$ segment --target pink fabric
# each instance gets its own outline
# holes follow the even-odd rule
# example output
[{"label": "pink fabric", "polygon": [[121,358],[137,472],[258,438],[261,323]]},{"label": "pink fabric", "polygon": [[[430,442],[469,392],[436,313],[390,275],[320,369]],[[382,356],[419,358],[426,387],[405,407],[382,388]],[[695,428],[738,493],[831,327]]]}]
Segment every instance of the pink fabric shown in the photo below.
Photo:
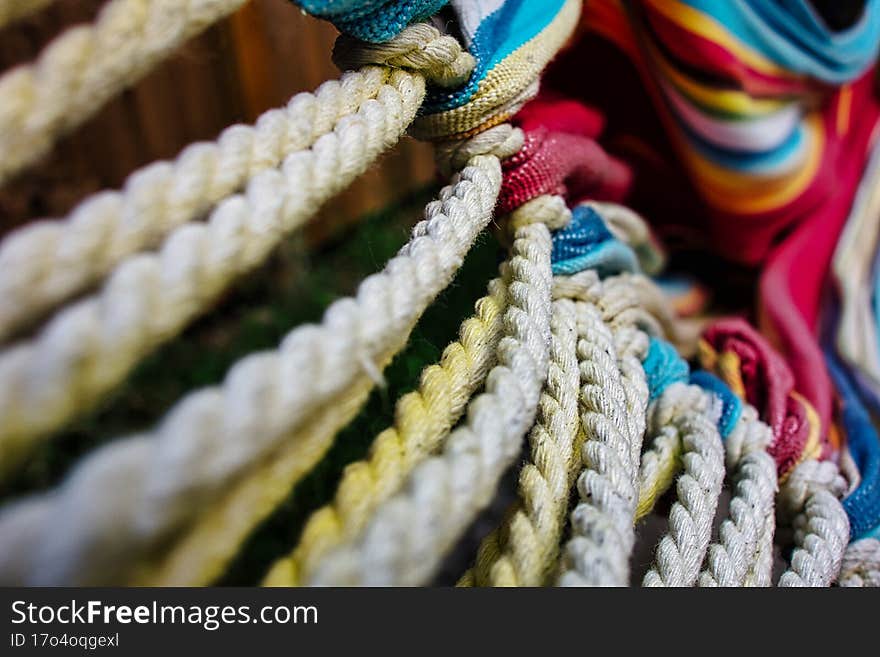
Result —
[{"label": "pink fabric", "polygon": [[594,139],[602,129],[604,121],[601,115],[579,103],[556,97],[542,96],[525,106],[513,121],[526,132],[525,143],[521,151],[504,162],[504,178],[498,206],[499,213],[508,213],[531,199],[544,194],[560,194],[572,205],[588,199],[619,201],[627,194],[632,181],[632,174],[629,168],[619,160],[608,155]]},{"label": "pink fabric", "polygon": [[775,458],[780,476],[789,471],[801,458],[807,443],[811,427],[803,403],[792,395],[795,380],[784,359],[770,347],[766,340],[745,321],[737,317],[715,321],[703,334],[703,338],[717,353],[732,352],[738,356],[740,363],[740,374],[745,390],[746,400],[756,408],[773,432],[774,440],[768,451]]}]

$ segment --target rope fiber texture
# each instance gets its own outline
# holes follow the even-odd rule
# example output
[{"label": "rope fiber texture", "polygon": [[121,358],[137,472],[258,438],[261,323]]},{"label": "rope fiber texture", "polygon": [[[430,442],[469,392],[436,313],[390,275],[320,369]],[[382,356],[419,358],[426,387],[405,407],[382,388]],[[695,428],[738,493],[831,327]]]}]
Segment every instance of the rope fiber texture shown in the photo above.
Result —
[{"label": "rope fiber texture", "polygon": [[173,161],[154,162],[131,175],[122,190],[99,193],[85,200],[64,220],[45,220],[30,224],[11,234],[0,245],[0,342],[57,305],[98,282],[126,257],[154,246],[173,229],[206,215],[219,201],[240,190],[245,183],[264,170],[276,167],[292,153],[312,147],[319,138],[334,129],[342,118],[357,112],[368,100],[376,99],[384,89],[400,92],[403,88],[390,86],[391,70],[368,66],[362,70],[344,73],[339,81],[327,81],[314,92],[295,95],[285,108],[268,110],[253,126],[238,125],[227,128],[216,141],[191,144]]},{"label": "rope fiber texture", "polygon": [[846,483],[833,462],[809,459],[796,466],[780,490],[777,512],[784,518],[793,516],[792,525],[794,532],[795,549],[792,554],[790,567],[781,575],[778,587],[828,587],[835,581],[839,573],[850,536],[850,527],[848,517],[839,500],[846,490]]},{"label": "rope fiber texture", "polygon": [[668,586],[681,587],[692,586],[697,580],[711,537],[713,522],[724,478],[724,452],[717,424],[721,409],[715,398],[698,387],[672,382],[654,404],[650,412],[650,422],[654,433],[675,432],[681,439],[683,472],[676,482],[678,497],[669,514],[669,528],[658,544],[653,565],[643,578],[643,586]]},{"label": "rope fiber texture", "polygon": [[633,522],[637,497],[636,485],[648,394],[644,373],[633,350],[615,334],[597,306],[592,303],[578,302],[578,355],[580,367],[580,412],[586,439],[581,448],[584,469],[576,482],[581,499],[571,515],[572,537],[567,543],[563,554],[559,584],[565,586],[625,586],[629,576],[629,558],[634,542]]},{"label": "rope fiber texture", "polygon": [[142,77],[155,65],[210,25],[239,9],[247,0],[111,0],[102,9],[94,23],[73,27],[54,40],[33,63],[20,66],[4,74],[0,83],[0,184],[47,153],[58,138],[89,119],[109,100]]},{"label": "rope fiber texture", "polygon": [[537,419],[529,434],[530,459],[520,470],[518,488],[519,500],[509,514],[509,519],[482,541],[473,570],[464,576],[462,582],[480,586],[541,586],[550,576],[557,552],[576,462],[575,451],[579,429],[577,400],[579,384],[579,374],[576,350],[576,320],[574,302],[561,298],[553,302],[552,313],[554,328],[547,383],[540,399]]},{"label": "rope fiber texture", "polygon": [[[123,571],[141,554],[198,514],[240,475],[314,415],[365,378],[377,382],[381,376],[379,368],[400,347],[423,310],[450,281],[476,237],[489,223],[501,184],[501,165],[496,156],[478,156],[425,208],[425,219],[414,228],[412,239],[381,271],[362,282],[356,297],[337,301],[326,311],[322,324],[299,327],[286,336],[279,350],[248,356],[233,367],[222,386],[197,390],[178,403],[153,432],[114,442],[88,457],[58,490],[19,502],[0,513],[0,577],[2,581],[36,583],[100,583],[118,581]],[[518,300],[532,312],[532,294]],[[259,197],[277,198],[269,189]]]},{"label": "rope fiber texture", "polygon": [[446,347],[439,363],[427,367],[422,373],[419,389],[405,395],[396,404],[394,425],[381,432],[373,442],[368,459],[348,465],[338,486],[333,502],[314,512],[305,525],[298,544],[291,554],[275,563],[264,580],[265,584],[275,586],[293,586],[310,577],[314,566],[333,548],[362,530],[380,504],[399,490],[412,470],[440,447],[464,411],[470,398],[484,382],[495,361],[496,349],[502,333],[502,321],[507,302],[507,284],[499,278],[489,283],[489,294],[476,302],[476,314],[461,325],[459,339]]},{"label": "rope fiber texture", "polygon": [[[548,368],[548,352],[551,339],[550,266],[551,239],[547,227],[539,223],[518,228],[509,263],[510,279],[508,306],[504,316],[504,333],[498,347],[498,363],[489,374],[484,392],[470,402],[465,423],[451,435],[441,453],[420,464],[412,473],[404,489],[382,505],[360,536],[333,550],[315,570],[309,585],[419,585],[429,580],[445,554],[477,514],[490,502],[503,473],[520,452],[521,442],[535,418]],[[553,319],[552,330],[557,337],[565,327]]]},{"label": "rope fiber texture", "polygon": [[[173,230],[158,253],[144,253],[128,259],[117,268],[99,292],[69,306],[55,316],[33,340],[21,342],[0,353],[0,418],[0,476],[10,472],[47,434],[96,403],[131,371],[132,367],[159,344],[177,334],[192,319],[206,310],[236,278],[259,265],[284,236],[311,217],[320,205],[360,175],[379,154],[395,144],[416,113],[424,93],[424,78],[397,70],[373,100],[365,101],[356,113],[340,120],[333,131],[320,137],[311,148],[286,157],[282,170],[266,169],[252,179],[244,193],[225,199],[205,222],[190,223]],[[496,158],[484,161],[482,171],[469,170],[479,189],[467,195],[473,213],[484,205],[494,185]]]},{"label": "rope fiber texture", "polygon": [[[771,562],[762,563],[758,555],[772,550],[773,534],[774,503],[777,489],[777,475],[775,461],[766,450],[773,440],[772,429],[759,420],[757,409],[747,404],[732,433],[725,440],[727,466],[733,488],[728,517],[720,526],[719,541],[709,546],[706,565],[699,579],[699,586],[742,587],[749,580],[757,585],[769,585],[771,578]],[[768,518],[772,523],[767,527]]]}]

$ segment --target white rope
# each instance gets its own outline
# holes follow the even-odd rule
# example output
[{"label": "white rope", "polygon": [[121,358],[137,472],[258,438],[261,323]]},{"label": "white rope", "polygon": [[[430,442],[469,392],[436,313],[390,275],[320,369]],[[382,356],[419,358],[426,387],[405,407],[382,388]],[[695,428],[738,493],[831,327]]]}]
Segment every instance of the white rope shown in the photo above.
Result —
[{"label": "white rope", "polygon": [[841,566],[839,581],[840,587],[880,587],[880,540],[872,538],[865,538],[853,542],[847,547]]},{"label": "white rope", "polygon": [[632,407],[632,402],[638,395],[630,391],[621,374],[611,330],[593,304],[581,301],[578,305],[578,352],[581,374],[581,420],[587,437],[581,449],[584,469],[577,483],[581,499],[571,515],[572,537],[564,548],[559,584],[565,586],[626,585],[629,572],[629,558],[634,542],[633,522],[636,500],[636,481],[642,436],[632,436],[631,414],[638,414],[638,409]]},{"label": "white rope", "polygon": [[91,117],[109,100],[139,79],[182,44],[215,22],[237,10],[247,0],[112,0],[101,11],[94,24],[74,26],[52,42],[33,63],[17,67],[0,78],[0,177],[1,183],[48,152],[56,140]]},{"label": "white rope", "polygon": [[[224,200],[205,223],[188,223],[172,232],[158,253],[143,253],[122,262],[98,293],[70,306],[56,316],[35,339],[12,346],[0,354],[0,476],[10,471],[46,435],[91,406],[122,380],[141,359],[162,342],[177,334],[189,321],[206,310],[235,279],[260,264],[284,236],[311,217],[320,205],[356,178],[381,153],[396,142],[414,116],[424,95],[424,79],[398,70],[390,86],[383,87],[376,99],[366,101],[355,114],[339,120],[334,131],[319,138],[311,149],[288,155],[282,170],[268,169],[253,177],[245,193]],[[491,157],[467,176],[479,181],[472,202],[481,208],[494,184],[494,169],[499,160]]]},{"label": "white rope", "polygon": [[[47,311],[100,280],[128,255],[153,247],[173,229],[189,221],[198,219],[260,172],[278,166],[289,154],[312,146],[319,137],[333,130],[342,118],[355,112],[368,100],[376,98],[389,82],[390,71],[370,66],[361,71],[345,73],[339,81],[327,81],[314,92],[297,94],[285,108],[266,111],[253,126],[237,125],[226,129],[216,141],[191,144],[173,161],[155,162],[130,175],[123,190],[99,193],[83,201],[65,220],[46,220],[30,224],[11,234],[0,245],[0,342]],[[403,78],[394,79],[399,86]]]},{"label": "white rope", "polygon": [[777,487],[776,461],[765,451],[773,439],[771,428],[758,419],[758,413],[754,407],[747,405],[732,432],[725,440],[728,471],[732,473],[733,492],[729,507],[729,516],[720,526],[720,540],[709,547],[706,566],[699,578],[699,586],[742,587],[750,575],[754,581],[769,582],[771,577],[771,562],[758,557],[769,547],[763,544],[769,534],[770,550],[772,546],[773,523],[768,529],[766,522],[774,517],[774,503]]},{"label": "white rope", "polygon": [[474,567],[460,582],[478,586],[541,586],[546,579],[557,552],[569,495],[575,444],[580,425],[577,410],[579,375],[576,353],[576,320],[574,302],[561,298],[553,302],[551,325],[553,329],[550,347],[550,360],[547,381],[539,402],[537,420],[529,433],[530,459],[520,470],[518,485],[519,499],[507,522],[487,536],[481,544]]},{"label": "white rope", "polygon": [[716,424],[721,410],[715,398],[697,386],[689,386],[682,383],[671,383],[652,407],[650,423],[655,431],[672,426],[681,436],[683,451],[683,472],[676,482],[678,497],[670,512],[668,533],[661,539],[656,551],[654,564],[643,579],[643,586],[666,586],[683,587],[693,585],[696,581],[711,538],[712,526],[724,478],[724,451]]},{"label": "white rope", "polygon": [[372,64],[395,68],[429,71],[428,77],[435,85],[445,87],[458,87],[464,84],[476,65],[474,57],[463,48],[455,37],[443,34],[431,24],[422,22],[406,26],[390,41],[376,44],[362,41],[345,34],[340,35],[335,42],[332,57],[335,64],[342,69],[353,69]]},{"label": "white rope", "polygon": [[[15,504],[0,515],[0,580],[11,583],[72,584],[113,582],[143,552],[194,516],[258,459],[265,457],[308,418],[364,378],[379,378],[379,366],[402,346],[416,319],[450,281],[479,232],[489,223],[501,184],[501,167],[497,156],[479,156],[425,209],[425,219],[414,228],[412,240],[381,271],[362,282],[356,297],[337,301],[328,309],[321,324],[299,327],[289,334],[278,351],[252,355],[235,364],[222,386],[194,391],[175,406],[153,433],[116,441],[87,458],[58,490]],[[518,299],[526,311],[533,312],[532,293]],[[276,201],[283,188],[265,190],[267,199]],[[344,145],[354,150],[357,139]]]},{"label": "white rope", "polygon": [[836,465],[829,461],[819,462],[811,459],[800,463],[790,474],[780,491],[778,503],[780,514],[784,517],[794,515],[793,523],[795,548],[792,555],[790,568],[780,577],[778,587],[826,587],[831,585],[837,578],[849,539],[850,527],[848,518],[838,498],[847,490],[846,481],[839,473]]},{"label": "white rope", "polygon": [[[382,505],[364,532],[357,539],[334,550],[317,566],[309,583],[313,585],[414,585],[426,583],[445,554],[476,514],[490,502],[503,472],[519,454],[523,436],[533,422],[548,367],[548,347],[550,339],[550,234],[545,225],[533,224],[517,229],[510,266],[509,306],[505,314],[504,335],[498,347],[498,364],[489,374],[485,392],[469,404],[466,423],[451,435],[441,454],[422,463],[411,475],[406,488]],[[553,330],[564,330],[557,322]]]},{"label": "white rope", "polygon": [[54,0],[0,0],[0,27],[19,19],[23,18],[42,9]]}]

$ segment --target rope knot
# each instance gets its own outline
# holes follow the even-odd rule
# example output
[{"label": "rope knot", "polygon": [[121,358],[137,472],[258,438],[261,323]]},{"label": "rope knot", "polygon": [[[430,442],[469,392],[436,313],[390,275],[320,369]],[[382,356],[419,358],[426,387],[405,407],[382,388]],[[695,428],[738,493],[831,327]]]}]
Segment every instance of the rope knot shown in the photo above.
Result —
[{"label": "rope knot", "polygon": [[514,231],[523,226],[535,223],[542,223],[552,230],[558,230],[568,225],[572,217],[572,213],[563,198],[557,195],[543,195],[528,201],[509,214],[509,229]]},{"label": "rope knot", "polygon": [[524,136],[522,130],[514,127],[508,123],[504,123],[481,132],[468,139],[438,142],[435,149],[435,159],[441,173],[448,176],[464,168],[472,157],[480,155],[494,155],[503,160],[512,156],[522,148],[524,141]]},{"label": "rope knot", "polygon": [[661,395],[650,404],[648,414],[650,431],[657,434],[663,427],[676,425],[679,421],[689,413],[697,413],[705,415],[715,424],[721,412],[721,405],[714,396],[704,391],[701,387],[683,382],[673,382],[666,387]]},{"label": "rope knot", "polygon": [[365,42],[345,34],[338,37],[334,45],[332,56],[333,61],[341,70],[354,69],[369,65],[378,65],[406,69],[422,73],[428,81],[445,88],[459,86],[468,79],[476,64],[472,55],[463,49],[454,37],[442,34],[438,29],[426,23],[417,23],[407,27],[398,35],[389,41],[382,43]]},{"label": "rope knot", "polygon": [[779,510],[786,517],[792,517],[800,512],[804,507],[809,497],[821,491],[828,491],[838,499],[844,494],[847,488],[846,480],[840,475],[837,465],[830,461],[818,461],[814,459],[808,459],[799,464],[789,474],[785,483],[780,490],[779,499]]}]

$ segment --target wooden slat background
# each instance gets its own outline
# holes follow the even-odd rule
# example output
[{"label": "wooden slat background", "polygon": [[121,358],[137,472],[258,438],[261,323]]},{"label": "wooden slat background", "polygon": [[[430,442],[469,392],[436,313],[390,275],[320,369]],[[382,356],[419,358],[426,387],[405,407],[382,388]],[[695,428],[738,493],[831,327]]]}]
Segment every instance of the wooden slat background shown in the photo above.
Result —
[{"label": "wooden slat background", "polygon": [[[283,105],[297,92],[314,90],[321,82],[340,76],[329,56],[337,31],[330,25],[307,16],[287,0],[252,0],[233,16],[209,29],[112,102],[82,128],[62,140],[46,160],[0,189],[0,234],[37,218],[64,216],[85,196],[101,189],[120,187],[130,172],[154,160],[173,157],[192,141],[214,139],[224,127],[237,122],[251,123],[265,110]],[[408,138],[341,196],[328,204],[306,229],[307,240],[314,245],[333,235],[368,212],[374,211],[433,180],[433,167],[429,146]],[[0,30],[0,71],[34,59],[50,40],[72,24],[94,20],[104,0],[56,0],[50,7],[37,15]]]}]

